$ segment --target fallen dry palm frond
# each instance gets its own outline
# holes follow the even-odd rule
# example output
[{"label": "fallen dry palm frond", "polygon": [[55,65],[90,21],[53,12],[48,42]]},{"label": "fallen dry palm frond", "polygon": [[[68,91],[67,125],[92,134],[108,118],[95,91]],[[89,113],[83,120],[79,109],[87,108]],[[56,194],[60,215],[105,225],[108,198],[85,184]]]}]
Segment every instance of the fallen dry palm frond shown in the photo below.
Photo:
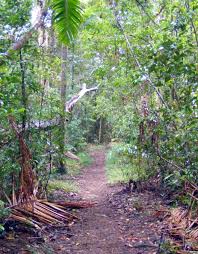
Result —
[{"label": "fallen dry palm frond", "polygon": [[24,202],[13,207],[12,206],[11,213],[9,219],[10,220],[15,220],[20,222],[25,223],[38,229],[41,229],[44,225],[48,224],[53,225],[58,225],[56,224],[63,225],[67,224],[75,220],[76,220],[80,219],[76,216],[66,211],[64,206],[58,205],[54,203],[50,202],[48,202],[45,200],[30,200],[26,202]]},{"label": "fallen dry palm frond", "polygon": [[30,225],[40,230],[44,225],[64,225],[68,224],[74,220],[79,218],[65,210],[66,207],[74,208],[83,208],[88,207],[94,205],[85,201],[80,203],[76,202],[49,202],[46,200],[41,200],[37,198],[38,192],[38,181],[35,173],[32,167],[31,162],[32,158],[31,153],[25,142],[22,135],[17,126],[13,117],[10,116],[9,119],[10,124],[16,135],[19,141],[20,154],[21,156],[20,162],[21,166],[20,181],[20,186],[16,196],[15,191],[15,185],[13,180],[12,200],[8,197],[7,197],[11,206],[10,205],[11,212],[8,220],[13,220]]},{"label": "fallen dry palm frond", "polygon": [[185,186],[185,190],[187,194],[191,197],[191,201],[189,206],[187,209],[181,208],[176,208],[172,209],[170,216],[168,219],[169,231],[170,235],[178,242],[180,242],[180,247],[183,248],[187,245],[189,245],[190,250],[194,251],[198,251],[198,207],[196,203],[197,201],[198,187],[194,183],[190,183],[188,182]]}]

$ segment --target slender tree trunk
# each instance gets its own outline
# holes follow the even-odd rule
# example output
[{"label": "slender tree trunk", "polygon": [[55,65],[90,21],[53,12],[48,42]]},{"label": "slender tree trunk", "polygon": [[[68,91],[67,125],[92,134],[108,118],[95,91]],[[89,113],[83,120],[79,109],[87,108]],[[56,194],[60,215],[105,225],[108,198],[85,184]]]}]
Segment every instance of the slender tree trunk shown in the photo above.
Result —
[{"label": "slender tree trunk", "polygon": [[102,136],[102,118],[101,116],[99,123],[99,141],[98,139],[100,145],[101,142]]},{"label": "slender tree trunk", "polygon": [[24,133],[25,131],[27,115],[27,96],[26,92],[25,75],[25,68],[23,60],[22,51],[21,49],[20,51],[20,61],[21,77],[21,88],[22,104],[23,109],[24,107],[24,112],[22,116],[22,132]]},{"label": "slender tree trunk", "polygon": [[74,61],[75,53],[75,47],[73,42],[72,49],[72,60],[71,73],[72,77],[71,78],[71,87],[73,91],[74,88],[74,77],[75,65]]},{"label": "slender tree trunk", "polygon": [[59,149],[60,154],[59,163],[60,163],[59,168],[59,172],[62,173],[66,173],[66,167],[64,161],[64,156],[65,158],[64,151],[65,153],[66,134],[66,116],[65,118],[66,110],[66,99],[67,81],[66,69],[67,65],[66,63],[67,59],[67,53],[68,49],[66,47],[62,46],[61,51],[62,64],[61,67],[61,87],[60,91],[61,101],[61,111],[60,124]]}]

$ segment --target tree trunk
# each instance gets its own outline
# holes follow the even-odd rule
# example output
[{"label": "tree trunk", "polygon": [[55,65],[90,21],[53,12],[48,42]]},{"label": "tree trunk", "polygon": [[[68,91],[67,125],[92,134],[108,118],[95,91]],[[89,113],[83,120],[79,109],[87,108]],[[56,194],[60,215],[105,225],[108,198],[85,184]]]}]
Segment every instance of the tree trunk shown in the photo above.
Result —
[{"label": "tree trunk", "polygon": [[65,158],[64,151],[65,153],[66,131],[66,116],[65,118],[66,110],[66,102],[65,104],[66,99],[67,81],[66,71],[67,63],[66,65],[67,57],[67,53],[68,49],[66,47],[62,46],[61,51],[62,64],[61,67],[61,86],[60,90],[61,102],[61,109],[60,124],[59,143],[59,151],[60,155],[59,162],[59,173],[66,173],[66,167],[64,161],[64,156]]},{"label": "tree trunk", "polygon": [[101,143],[102,135],[102,117],[100,117],[99,126],[99,138],[98,136],[99,145]]},{"label": "tree trunk", "polygon": [[75,47],[73,42],[72,47],[72,59],[71,74],[71,87],[73,91],[74,89],[74,79],[75,65],[75,58],[74,60],[75,54]]},{"label": "tree trunk", "polygon": [[22,134],[24,134],[26,126],[27,112],[27,96],[26,92],[25,75],[25,68],[23,60],[22,51],[21,49],[20,52],[20,60],[21,76],[21,86],[22,106],[24,109],[24,111],[22,117]]}]

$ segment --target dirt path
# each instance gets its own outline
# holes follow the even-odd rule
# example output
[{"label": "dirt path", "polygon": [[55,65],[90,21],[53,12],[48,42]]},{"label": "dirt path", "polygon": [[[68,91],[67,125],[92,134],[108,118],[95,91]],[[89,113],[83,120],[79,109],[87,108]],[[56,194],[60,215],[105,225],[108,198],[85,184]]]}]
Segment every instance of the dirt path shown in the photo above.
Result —
[{"label": "dirt path", "polygon": [[155,193],[146,191],[142,193],[127,193],[120,184],[112,187],[108,185],[105,175],[105,150],[96,150],[91,153],[94,162],[88,167],[83,170],[81,175],[76,181],[79,186],[79,196],[74,197],[78,199],[91,200],[97,202],[97,205],[91,208],[83,209],[76,211],[77,216],[82,219],[78,222],[67,227],[55,227],[47,229],[40,235],[32,236],[28,231],[27,227],[24,228],[21,233],[13,232],[9,233],[6,239],[0,239],[0,253],[7,254],[58,254],[56,253],[65,254],[154,254],[158,253],[158,248],[161,236],[161,230],[162,224],[161,219],[157,214],[160,209],[163,208],[163,203]]},{"label": "dirt path", "polygon": [[[56,253],[67,254],[137,254],[152,254],[156,253],[158,244],[156,244],[160,238],[160,232],[158,229],[158,220],[151,215],[154,211],[153,208],[158,200],[150,197],[150,193],[140,194],[135,194],[131,199],[131,194],[122,193],[119,191],[119,187],[110,187],[105,176],[105,152],[102,150],[98,150],[91,153],[93,160],[92,165],[85,169],[84,172],[78,181],[80,191],[81,199],[96,201],[97,205],[92,208],[80,210],[79,214],[82,220],[71,227],[71,237],[64,236],[63,233],[59,232],[59,236],[57,236],[59,244],[54,243],[52,246]],[[145,212],[141,205],[149,207]],[[134,202],[135,207],[131,206]]]},{"label": "dirt path", "polygon": [[102,150],[97,150],[99,151],[95,151],[90,154],[93,160],[93,162],[90,166],[85,169],[84,173],[78,182],[78,183],[80,190],[79,192],[82,198],[83,199],[88,200],[92,200],[97,202],[100,204],[104,203],[107,195],[108,194],[112,191],[110,187],[107,183],[107,180],[105,174],[105,152]]},{"label": "dirt path", "polygon": [[[81,210],[81,222],[76,224],[77,225],[72,226],[72,233],[73,237],[68,240],[67,245],[67,249],[63,248],[62,253],[59,247],[59,253],[86,254],[121,254],[121,253],[125,254],[129,253],[127,248],[121,240],[121,235],[119,231],[118,225],[112,216],[114,212],[106,200],[107,199],[107,195],[111,193],[111,187],[108,186],[104,168],[105,160],[105,155],[104,151],[99,150],[91,153],[91,155],[94,161],[93,161],[92,165],[85,169],[84,173],[78,182],[80,190],[79,192],[82,199],[96,201],[97,205],[91,208],[85,210]],[[63,241],[63,247],[65,244]]]}]

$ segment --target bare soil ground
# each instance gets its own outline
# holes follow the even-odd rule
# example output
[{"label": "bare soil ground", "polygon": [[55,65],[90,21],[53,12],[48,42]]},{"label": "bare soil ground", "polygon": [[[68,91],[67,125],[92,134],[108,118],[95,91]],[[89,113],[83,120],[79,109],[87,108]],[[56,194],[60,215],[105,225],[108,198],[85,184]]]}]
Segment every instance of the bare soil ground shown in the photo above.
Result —
[{"label": "bare soil ground", "polygon": [[[80,190],[79,192],[82,199],[96,201],[97,205],[91,208],[81,210],[79,214],[81,218],[81,222],[72,226],[71,231],[72,237],[65,239],[60,232],[59,245],[58,247],[56,242],[51,243],[51,247],[59,253],[64,254],[130,254],[148,254],[157,253],[158,248],[161,236],[162,223],[160,218],[156,216],[156,211],[162,208],[162,202],[155,194],[150,192],[138,193],[128,193],[123,190],[123,186],[119,185],[115,186],[110,186],[107,182],[105,174],[105,151],[101,150],[98,150],[91,153],[93,160],[92,165],[86,168],[81,176],[78,180]],[[62,235],[63,240],[60,240]]]},{"label": "bare soil ground", "polygon": [[56,228],[52,230],[49,229],[44,237],[39,238],[39,235],[26,239],[20,237],[17,239],[12,237],[0,241],[0,253],[23,254],[29,253],[42,254],[54,254],[58,253],[63,254],[128,254],[150,254],[158,253],[158,247],[160,242],[162,225],[161,219],[158,215],[158,211],[164,206],[159,197],[152,192],[134,193],[129,193],[123,190],[123,185],[110,186],[107,182],[105,174],[105,151],[101,149],[91,152],[93,162],[89,167],[85,168],[80,176],[76,180],[79,186],[79,194],[76,199],[90,200],[98,203],[92,208],[78,210],[76,213],[82,220],[66,228]]}]

